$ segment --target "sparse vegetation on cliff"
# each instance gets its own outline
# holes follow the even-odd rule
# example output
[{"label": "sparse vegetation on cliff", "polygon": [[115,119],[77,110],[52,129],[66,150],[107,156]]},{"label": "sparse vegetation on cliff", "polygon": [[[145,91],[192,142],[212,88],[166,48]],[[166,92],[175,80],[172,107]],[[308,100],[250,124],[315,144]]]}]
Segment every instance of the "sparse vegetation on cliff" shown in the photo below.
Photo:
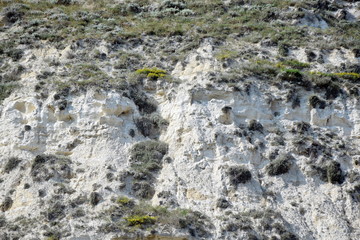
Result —
[{"label": "sparse vegetation on cliff", "polygon": [[[359,218],[360,180],[359,122],[360,70],[360,46],[359,3],[355,1],[289,0],[138,0],[0,0],[0,153],[0,239],[158,239],[317,239],[360,239],[356,224]],[[323,221],[312,221],[314,216]]]}]

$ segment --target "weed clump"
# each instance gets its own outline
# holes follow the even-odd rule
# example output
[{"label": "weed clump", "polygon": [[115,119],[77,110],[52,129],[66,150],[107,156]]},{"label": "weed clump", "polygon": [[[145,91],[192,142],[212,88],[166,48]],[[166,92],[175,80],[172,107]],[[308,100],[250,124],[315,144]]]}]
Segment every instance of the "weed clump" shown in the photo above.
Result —
[{"label": "weed clump", "polygon": [[327,165],[326,170],[327,181],[333,184],[341,184],[344,182],[345,178],[340,166],[340,163],[333,161],[331,163]]},{"label": "weed clump", "polygon": [[119,197],[116,201],[117,203],[123,206],[133,206],[135,204],[134,201],[126,197]]},{"label": "weed clump", "polygon": [[279,62],[276,66],[280,68],[284,68],[289,67],[293,69],[300,70],[304,69],[305,68],[309,68],[311,65],[307,63],[300,62],[296,60],[284,60],[286,61]]},{"label": "weed clump", "polygon": [[311,70],[310,75],[312,75],[324,77],[330,77],[341,78],[351,80],[356,80],[360,79],[360,74],[355,72],[346,72],[332,73],[328,73],[312,71]]},{"label": "weed clump", "polygon": [[59,202],[56,202],[47,209],[46,213],[46,217],[48,221],[53,221],[59,219],[61,219],[65,217],[65,209],[66,207]]},{"label": "weed clump", "polygon": [[298,84],[296,85],[304,86],[305,82],[303,80],[303,76],[302,72],[297,69],[285,69],[276,77],[280,80],[285,81],[289,81],[287,82]]},{"label": "weed clump", "polygon": [[56,4],[63,5],[70,5],[72,2],[72,0],[57,0],[56,3]]},{"label": "weed clump", "polygon": [[263,128],[262,124],[255,120],[251,120],[249,123],[249,130],[253,131],[257,131],[262,133],[263,132]]},{"label": "weed clump", "polygon": [[151,224],[155,224],[156,218],[157,217],[150,216],[144,215],[146,216],[140,216],[136,215],[134,216],[126,217],[125,219],[128,223],[129,226],[137,226]]},{"label": "weed clump", "polygon": [[129,93],[129,98],[133,100],[136,105],[138,106],[140,113],[145,114],[150,114],[156,111],[157,110],[157,106],[154,101],[150,98],[143,92],[135,88],[130,88]]},{"label": "weed clump", "polygon": [[131,150],[130,157],[130,165],[133,172],[132,174],[134,178],[134,180],[131,188],[135,196],[142,198],[149,199],[156,193],[152,185],[155,180],[154,174],[157,174],[162,168],[162,162],[164,157],[167,153],[168,149],[168,145],[158,141],[150,140],[135,144]]},{"label": "weed clump", "polygon": [[236,186],[241,183],[243,184],[251,180],[251,172],[246,168],[242,166],[233,166],[228,169],[228,174],[230,179],[230,183],[235,186]]},{"label": "weed clump", "polygon": [[55,156],[51,155],[39,155],[37,156],[36,156],[32,163],[30,173],[34,181],[39,182],[43,181],[47,181],[52,178],[66,179],[70,179],[73,175],[72,174],[72,170],[70,166],[71,162],[69,159],[63,158],[59,158]]},{"label": "weed clump", "polygon": [[137,129],[141,132],[143,136],[153,138],[151,139],[156,139],[160,134],[161,130],[165,129],[168,125],[168,122],[162,118],[162,117],[157,114],[153,114],[149,115],[148,114],[135,120],[135,122]]},{"label": "weed clump", "polygon": [[281,157],[271,162],[266,168],[267,173],[271,176],[275,176],[287,173],[290,169],[291,165],[291,162],[288,157]]},{"label": "weed clump", "polygon": [[135,196],[141,198],[146,199],[150,199],[155,194],[155,190],[153,186],[149,183],[145,181],[134,181],[132,188],[131,188]]},{"label": "weed clump", "polygon": [[12,84],[0,84],[0,101],[1,101],[5,99],[10,96],[13,91],[17,86],[18,85]]},{"label": "weed clump", "polygon": [[156,81],[157,80],[160,78],[163,78],[167,76],[167,72],[164,70],[163,70],[156,68],[142,68],[144,69],[140,69],[136,70],[136,73],[141,75],[145,75],[148,79]]},{"label": "weed clump", "polygon": [[326,107],[326,103],[325,101],[320,99],[320,98],[316,96],[313,96],[309,98],[309,103],[312,108],[317,108],[324,109]]},{"label": "weed clump", "polygon": [[90,195],[90,203],[92,206],[96,206],[101,200],[101,196],[100,194],[96,192],[92,192]]},{"label": "weed clump", "polygon": [[333,184],[342,184],[345,180],[345,176],[341,168],[341,164],[335,161],[332,161],[325,165],[319,167],[317,166],[312,166],[314,170],[318,173],[321,180],[325,182],[329,182]]},{"label": "weed clump", "polygon": [[18,166],[21,161],[20,159],[15,157],[10,157],[12,158],[9,158],[5,166],[4,167],[4,172],[8,173],[10,172]]},{"label": "weed clump", "polygon": [[359,184],[355,186],[354,187],[353,189],[348,191],[348,192],[353,200],[356,202],[360,203],[360,184]]},{"label": "weed clump", "polygon": [[12,207],[13,201],[11,197],[7,196],[4,200],[0,206],[1,211],[4,212],[8,210]]},{"label": "weed clump", "polygon": [[25,14],[25,10],[29,9],[28,8],[26,5],[22,4],[15,4],[5,8],[3,11],[3,15],[5,19],[6,22],[10,24],[13,24],[21,20]]},{"label": "weed clump", "polygon": [[159,171],[162,167],[161,166],[163,157],[164,157],[168,150],[168,145],[164,143],[157,141],[150,140],[135,144],[131,150],[131,155],[130,160],[131,164],[131,168],[139,172],[155,172]]},{"label": "weed clump", "polygon": [[360,75],[359,73],[355,73],[349,72],[350,73],[344,72],[340,73],[332,73],[336,76],[347,79],[354,80],[358,80],[360,79]]},{"label": "weed clump", "polygon": [[219,198],[221,199],[218,199],[216,203],[216,207],[223,209],[225,209],[229,207],[231,205],[230,202],[223,198]]},{"label": "weed clump", "polygon": [[[136,202],[125,197],[121,197],[117,200],[114,199],[115,204],[105,211],[105,215],[110,215],[111,221],[112,222],[102,225],[99,230],[106,233],[113,232],[141,229],[145,229],[149,231],[154,230],[158,230],[160,226],[167,228],[169,227],[179,229],[188,230],[191,236],[205,237],[211,235],[207,230],[213,226],[208,218],[200,213],[185,209],[175,209],[171,210],[162,206],[153,206],[146,202],[142,201],[140,202]],[[125,203],[122,203],[124,199]]]}]

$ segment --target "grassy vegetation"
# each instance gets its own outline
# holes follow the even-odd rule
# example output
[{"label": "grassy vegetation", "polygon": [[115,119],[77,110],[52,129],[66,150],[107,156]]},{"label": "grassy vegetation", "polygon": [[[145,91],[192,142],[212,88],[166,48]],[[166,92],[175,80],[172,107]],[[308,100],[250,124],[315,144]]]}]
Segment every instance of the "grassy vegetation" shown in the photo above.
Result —
[{"label": "grassy vegetation", "polygon": [[223,47],[225,48],[220,48],[218,52],[215,54],[215,58],[220,61],[224,61],[228,59],[233,59],[239,57],[239,53],[234,49]]},{"label": "grassy vegetation", "polygon": [[[207,234],[207,228],[211,227],[211,224],[206,216],[188,209],[184,209],[178,208],[172,209],[162,206],[153,206],[147,202],[142,201],[138,202],[123,196],[122,196],[117,199],[113,199],[114,204],[103,213],[105,218],[110,219],[106,216],[112,216],[110,222],[104,226],[100,227],[100,231],[105,232],[117,232],[120,230],[123,232],[134,232],[140,229],[154,230],[159,228],[159,226],[173,227],[177,229],[187,229],[193,232],[197,232],[197,235],[203,235]],[[126,204],[123,204],[125,200]]]},{"label": "grassy vegetation", "polygon": [[157,218],[155,217],[150,216],[146,215],[141,216],[137,215],[132,216],[124,218],[128,222],[129,226],[138,226],[148,224],[154,224]]},{"label": "grassy vegetation", "polygon": [[164,70],[156,68],[142,68],[144,69],[140,69],[136,70],[136,73],[142,75],[143,75],[152,80],[156,80],[160,78],[163,78],[167,76],[167,72]]},{"label": "grassy vegetation", "polygon": [[126,197],[122,197],[124,196],[120,197],[116,200],[117,203],[123,206],[132,205],[133,203],[134,202],[130,199]]},{"label": "grassy vegetation", "polygon": [[168,145],[164,143],[157,141],[149,140],[151,141],[146,141],[135,144],[131,150],[131,168],[138,172],[145,172],[143,173],[151,172],[155,172],[159,171],[162,167],[162,162],[163,156],[167,153],[168,149]]},{"label": "grassy vegetation", "polygon": [[312,71],[308,73],[311,75],[313,75],[323,77],[336,77],[345,79],[354,80],[360,80],[360,74],[356,73],[349,72],[331,73],[327,73],[315,71]]},{"label": "grassy vegetation", "polygon": [[329,86],[336,84],[333,82],[338,82],[350,80],[355,81],[360,80],[360,74],[351,72],[326,73],[317,71],[308,71],[307,69],[311,67],[311,64],[307,63],[300,62],[296,60],[287,60],[276,62],[266,60],[252,59],[243,69],[246,74],[262,77],[270,80],[282,72],[284,76],[279,79],[291,79],[298,80],[296,79],[306,78],[310,80],[314,84],[323,88]]},{"label": "grassy vegetation", "polygon": [[[123,4],[114,4],[110,1],[91,1],[87,4],[59,4],[41,1],[38,3],[17,0],[13,1],[1,1],[0,6],[1,10],[15,3],[22,3],[27,5],[23,10],[24,14],[23,19],[28,22],[35,19],[41,20],[52,30],[48,33],[37,34],[43,40],[55,41],[72,40],[86,38],[92,38],[107,39],[117,37],[129,38],[144,35],[169,36],[186,35],[195,40],[210,37],[226,39],[235,34],[250,42],[257,42],[262,39],[268,39],[277,44],[286,44],[296,46],[303,46],[311,43],[333,48],[335,44],[350,48],[357,48],[360,44],[355,40],[360,38],[359,23],[335,23],[330,29],[311,29],[314,34],[308,35],[306,27],[294,26],[287,22],[279,23],[275,20],[280,19],[279,12],[287,10],[291,7],[311,7],[311,1],[274,1],[260,0],[250,6],[233,3],[225,4],[221,0],[202,1],[198,0],[194,1],[186,0],[182,2],[170,2],[164,3],[157,9],[151,8],[152,1],[127,1]],[[63,18],[51,17],[50,10],[59,12],[67,16]],[[291,19],[298,14],[300,18],[302,13],[292,13],[284,17]],[[121,30],[116,32],[112,31],[116,26]],[[329,36],[332,42],[326,41]]]},{"label": "grassy vegetation", "polygon": [[4,100],[5,98],[9,97],[11,93],[12,93],[14,89],[16,89],[18,85],[16,84],[1,84],[0,82],[0,102]]},{"label": "grassy vegetation", "polygon": [[18,166],[21,161],[20,159],[15,157],[12,157],[8,159],[4,167],[4,172],[9,173]]},{"label": "grassy vegetation", "polygon": [[288,68],[288,67],[300,70],[302,69],[309,68],[311,65],[308,63],[298,62],[300,61],[294,60],[284,60],[286,61],[282,61],[276,64],[276,67],[281,68]]}]

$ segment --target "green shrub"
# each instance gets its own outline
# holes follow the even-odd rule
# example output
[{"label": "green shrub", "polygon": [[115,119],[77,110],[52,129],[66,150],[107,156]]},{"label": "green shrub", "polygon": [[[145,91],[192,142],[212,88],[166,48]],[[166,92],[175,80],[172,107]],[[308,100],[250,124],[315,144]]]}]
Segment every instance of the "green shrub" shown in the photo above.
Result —
[{"label": "green shrub", "polygon": [[230,183],[235,186],[236,186],[241,183],[243,184],[251,180],[251,172],[246,168],[242,166],[231,166],[228,170],[228,174],[230,179]]},{"label": "green shrub", "polygon": [[309,99],[309,103],[312,108],[317,108],[324,109],[326,106],[326,102],[318,97],[316,96],[311,96]]},{"label": "green shrub", "polygon": [[46,212],[46,217],[48,221],[52,221],[62,219],[65,217],[65,209],[66,209],[65,205],[61,204],[60,202],[56,202],[50,206],[49,207]]},{"label": "green shrub", "polygon": [[283,71],[282,72],[278,74],[277,78],[282,81],[286,81],[292,83],[302,86],[307,86],[308,84],[305,80],[304,82],[304,77],[302,73],[302,72],[297,69],[283,69]]},{"label": "green shrub", "polygon": [[287,158],[289,157],[281,157],[276,160],[272,161],[266,168],[267,173],[271,176],[275,176],[287,173],[290,169],[291,165],[291,161]]},{"label": "green shrub", "polygon": [[251,120],[249,123],[249,130],[252,131],[257,131],[262,133],[263,132],[263,128],[262,124],[255,120]]},{"label": "green shrub", "polygon": [[131,188],[134,195],[141,198],[149,199],[154,195],[155,191],[152,185],[155,179],[154,173],[155,174],[162,169],[162,162],[164,157],[168,150],[168,145],[158,141],[150,140],[135,144],[132,148],[130,152],[130,165],[133,172],[134,181]]},{"label": "green shrub", "polygon": [[355,186],[353,186],[355,187],[347,192],[352,196],[350,197],[356,202],[360,203],[360,184],[359,184]]},{"label": "green shrub", "polygon": [[70,5],[72,2],[72,0],[57,0],[56,3],[56,4],[65,5]]},{"label": "green shrub", "polygon": [[168,150],[168,145],[165,143],[157,141],[150,140],[142,142],[136,144],[132,147],[130,155],[131,168],[138,172],[156,172],[162,168],[162,160],[164,156]]},{"label": "green shrub", "polygon": [[8,210],[12,207],[13,201],[11,197],[7,196],[4,200],[0,206],[1,211],[4,212]]},{"label": "green shrub", "polygon": [[146,75],[146,77],[152,80],[156,80],[160,78],[163,78],[167,76],[167,72],[164,70],[163,70],[156,68],[142,68],[144,69],[140,69],[136,70],[136,73],[142,75]]},{"label": "green shrub", "polygon": [[280,43],[278,46],[278,50],[279,54],[280,55],[285,57],[288,56],[289,52],[289,45],[284,43]]},{"label": "green shrub", "polygon": [[[146,181],[133,181],[133,184],[131,189],[134,195],[137,197],[144,199],[151,199],[155,193],[155,190],[152,184],[153,183],[153,179],[149,179]],[[152,178],[152,175],[151,176]]]},{"label": "green shrub", "polygon": [[12,158],[9,158],[4,168],[4,172],[8,173],[10,172],[18,166],[21,161],[20,159],[15,157],[10,157]]},{"label": "green shrub", "polygon": [[284,72],[288,74],[297,75],[297,76],[302,75],[302,72],[300,70],[296,69],[284,69]]},{"label": "green shrub", "polygon": [[13,61],[17,61],[21,59],[24,53],[23,50],[19,49],[11,49],[7,51],[7,55],[11,58],[12,58]]},{"label": "green shrub", "polygon": [[71,162],[70,160],[66,158],[62,158],[52,155],[37,155],[33,161],[32,162],[31,167],[30,174],[34,181],[40,182],[45,180],[46,181],[54,177],[56,177],[65,179],[69,179],[73,176],[71,167],[70,166]]},{"label": "green shrub", "polygon": [[167,125],[168,127],[168,122],[161,117],[160,115],[156,114],[152,113],[154,114],[146,114],[146,115],[135,120],[135,122],[137,129],[141,132],[143,136],[148,137],[154,139],[158,138],[161,132],[161,130],[166,129]]},{"label": "green shrub", "polygon": [[340,166],[340,163],[333,161],[329,163],[326,168],[327,181],[333,184],[337,184],[335,183],[341,184],[344,182],[345,178]]},{"label": "green shrub", "polygon": [[5,216],[2,216],[1,214],[0,219],[0,228],[7,226],[6,225],[6,221]]},{"label": "green shrub", "polygon": [[48,237],[47,236],[46,240],[59,240],[60,239],[59,236],[55,235],[52,235]]},{"label": "green shrub", "polygon": [[305,68],[309,68],[311,65],[307,63],[300,62],[296,60],[284,60],[286,61],[279,62],[277,65],[277,67],[282,68],[288,67],[293,68],[297,70],[300,70]]},{"label": "green shrub", "polygon": [[17,86],[16,84],[4,84],[0,83],[0,101],[2,101],[11,95],[11,94],[14,90],[15,88],[16,90]]},{"label": "green shrub", "polygon": [[343,78],[347,79],[358,80],[360,79],[360,74],[358,73],[351,73],[344,72],[340,73],[333,73],[333,75]]},{"label": "green shrub", "polygon": [[130,88],[129,93],[129,98],[133,100],[134,102],[138,107],[141,114],[150,114],[156,111],[157,110],[157,106],[155,102],[155,101],[147,96],[144,92],[138,89],[134,88]]},{"label": "green shrub", "polygon": [[279,73],[279,69],[277,68],[276,68],[275,64],[269,61],[263,60],[254,60],[256,61],[251,61],[249,64],[244,66],[244,69],[243,69],[246,74],[250,74],[254,76],[260,77],[268,79],[274,77]]},{"label": "green shrub", "polygon": [[90,203],[92,206],[96,206],[101,200],[102,198],[100,194],[96,192],[92,192],[90,195]]},{"label": "green shrub", "polygon": [[116,201],[117,203],[123,206],[130,206],[134,205],[134,201],[126,197],[119,197]]},{"label": "green shrub", "polygon": [[123,218],[128,222],[129,227],[130,226],[139,226],[149,224],[155,224],[157,218],[156,217],[144,215],[144,216],[135,215],[133,216]]}]

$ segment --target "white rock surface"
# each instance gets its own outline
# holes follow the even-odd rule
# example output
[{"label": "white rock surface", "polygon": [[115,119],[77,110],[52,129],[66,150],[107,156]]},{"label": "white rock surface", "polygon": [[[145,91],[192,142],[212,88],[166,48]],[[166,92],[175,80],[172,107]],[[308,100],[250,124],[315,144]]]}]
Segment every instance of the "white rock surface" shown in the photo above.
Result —
[{"label": "white rock surface", "polygon": [[[208,73],[222,70],[221,63],[215,59],[212,45],[206,42],[187,57],[184,65],[178,63],[171,75],[180,79],[180,84],[164,89],[157,88],[153,94],[158,104],[159,114],[170,123],[166,130],[161,133],[160,140],[168,144],[171,162],[165,163],[157,179],[153,204],[159,204],[158,192],[167,191],[172,193],[180,207],[199,211],[209,216],[215,227],[212,239],[237,239],[231,232],[223,232],[225,210],[216,207],[216,201],[222,197],[231,202],[230,212],[240,213],[256,210],[272,209],[278,212],[300,239],[360,239],[360,214],[359,203],[354,202],[347,192],[352,186],[348,179],[341,185],[322,182],[317,175],[308,174],[311,170],[309,163],[317,164],[320,160],[298,154],[294,143],[300,135],[290,133],[296,123],[304,122],[312,126],[307,143],[329,141],[325,148],[331,148],[332,158],[341,163],[342,170],[359,172],[359,166],[355,166],[352,160],[359,156],[360,112],[358,99],[337,97],[326,109],[311,109],[308,100],[315,92],[298,89],[301,106],[294,109],[284,100],[287,93],[286,89],[271,88],[259,80],[254,80],[248,93],[243,89],[235,91],[226,86],[206,87],[210,82]],[[61,111],[54,98],[56,91],[51,91],[47,100],[40,100],[32,90],[36,73],[46,68],[43,63],[56,59],[66,62],[66,55],[72,52],[67,48],[61,52],[46,48],[32,52],[28,52],[22,63],[34,71],[22,75],[23,90],[13,94],[3,102],[1,110],[0,148],[2,164],[10,155],[24,160],[21,164],[25,169],[17,168],[10,174],[4,173],[0,196],[5,198],[12,189],[13,206],[5,213],[6,219],[13,220],[20,216],[37,217],[42,210],[43,201],[38,196],[38,190],[43,189],[50,191],[57,182],[55,178],[43,184],[33,182],[29,174],[32,159],[38,154],[51,154],[65,156],[71,159],[75,174],[68,185],[77,192],[67,196],[68,200],[95,190],[101,194],[104,200],[94,208],[88,207],[88,214],[103,211],[108,205],[113,194],[130,194],[128,189],[118,190],[119,183],[106,181],[107,168],[110,167],[118,172],[129,169],[129,151],[133,144],[147,139],[137,130],[134,119],[140,116],[139,110],[133,101],[114,90],[93,90],[64,97],[68,107]],[[277,149],[281,154],[291,154],[295,160],[289,173],[278,176],[269,176],[265,171],[265,166],[270,162],[269,155]],[[83,230],[77,228],[79,221],[69,218],[67,226],[72,234],[68,239],[98,239],[105,236],[98,234],[96,228],[102,220],[94,219],[84,223],[89,227]],[[241,164],[251,170],[252,178],[250,182],[233,187],[229,182],[227,167]],[[343,61],[357,61],[347,53],[335,51],[328,56],[328,61],[333,64]],[[251,120],[256,120],[264,126],[264,131],[250,133],[247,126]],[[336,144],[342,141],[346,144],[346,150],[339,149]],[[34,229],[26,238],[36,237],[38,229]],[[248,131],[251,140],[237,133]],[[327,133],[335,133],[334,137],[321,140]],[[135,130],[135,138],[128,135],[131,128]],[[24,125],[31,125],[31,130],[25,132]],[[29,183],[32,188],[24,189],[24,183]],[[228,114],[221,110],[225,107],[230,107]],[[303,60],[302,54],[293,53]],[[280,144],[276,139],[281,139],[285,144]],[[36,55],[36,60],[29,58]]]}]

